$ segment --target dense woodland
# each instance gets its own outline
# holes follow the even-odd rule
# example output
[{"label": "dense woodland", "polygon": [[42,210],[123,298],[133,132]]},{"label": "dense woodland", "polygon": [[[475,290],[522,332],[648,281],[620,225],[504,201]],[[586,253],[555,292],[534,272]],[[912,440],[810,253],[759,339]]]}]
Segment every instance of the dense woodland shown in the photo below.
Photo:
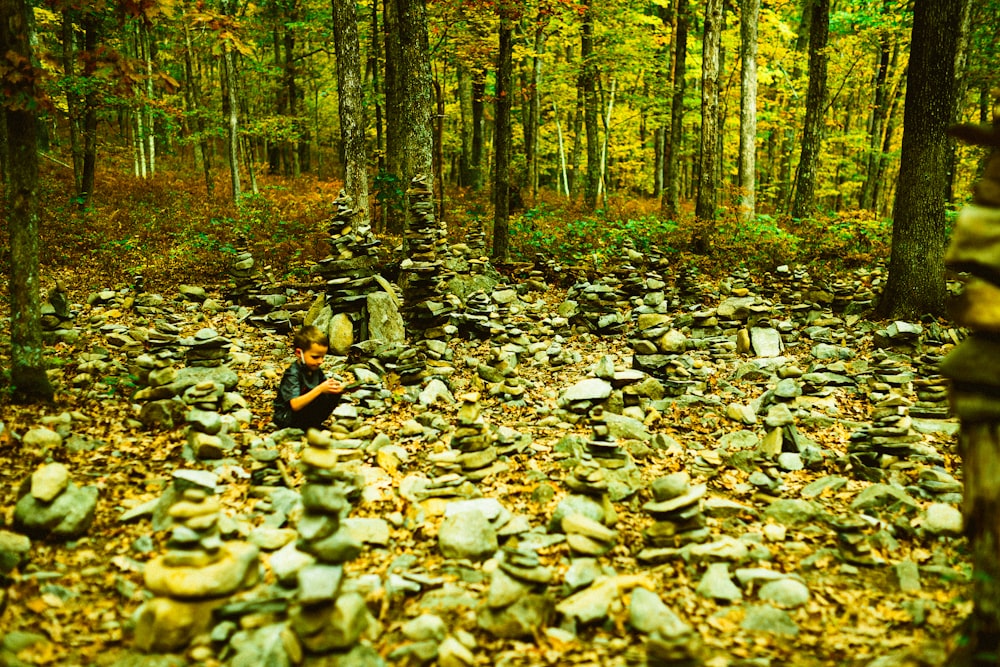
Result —
[{"label": "dense woodland", "polygon": [[[988,453],[971,470],[960,470],[976,439],[995,442],[991,336],[998,292],[980,281],[948,318],[946,304],[970,275],[945,270],[946,247],[961,209],[975,203],[978,215],[1000,205],[984,147],[996,146],[1000,4],[993,0],[0,0],[2,267],[10,298],[1,303],[11,344],[0,347],[0,664],[272,664],[996,665],[1000,619],[990,604],[1000,574]],[[383,401],[351,426],[333,432],[364,442],[352,455],[370,484],[353,517],[379,526],[346,572],[357,586],[319,601],[355,605],[346,625],[359,632],[332,653],[301,628],[310,592],[276,585],[272,547],[303,542],[257,482],[239,476],[278,459],[278,485],[297,492],[317,482],[302,457],[320,446],[269,425],[271,391],[287,360],[286,328],[268,329],[260,305],[290,304],[288,325],[324,305],[322,264],[342,249],[332,230],[350,206],[358,213],[340,236],[363,236],[384,288],[410,309],[405,280],[431,243],[414,219],[437,220],[459,256],[482,251],[494,330],[430,344],[409,317],[396,357],[434,352],[417,384],[334,354],[326,368],[344,378],[360,372]],[[207,467],[218,475],[227,539],[255,536],[269,567],[223,611],[241,627],[206,631],[172,645],[139,620],[153,595],[146,575],[178,538],[137,510],[169,496],[172,473]],[[199,457],[185,417],[150,426],[137,359],[154,338],[224,334],[237,375],[222,457]],[[518,519],[489,547],[464,559],[439,546],[447,504],[413,491],[453,468],[459,432],[481,424],[490,442],[506,437],[496,472],[462,487],[465,500],[502,499]],[[90,535],[65,547],[6,531],[17,503],[35,494],[32,472],[93,480],[101,499]],[[602,409],[630,420],[612,517],[558,522],[552,513],[570,502],[594,467],[587,447],[607,435]],[[704,555],[639,551],[652,539],[645,508],[666,485],[713,502],[706,520]],[[966,233],[951,265],[992,283],[989,224]],[[614,304],[612,334],[573,308],[592,293],[620,293],[633,277],[643,290]],[[956,368],[960,396],[950,413],[937,364],[974,330]],[[640,351],[676,345],[663,376],[638,371]],[[793,603],[755,597],[773,569],[795,594]],[[255,260],[252,298],[232,288],[233,265]],[[903,438],[902,450],[858,454],[855,444],[874,438]],[[547,577],[497,593],[500,570]],[[509,616],[495,598],[526,598],[525,608]],[[964,479],[966,536],[954,525]],[[982,429],[962,434],[955,416],[973,415]],[[567,395],[584,392],[587,415],[573,413]],[[185,616],[184,604],[162,603],[161,618]],[[738,589],[721,563],[746,566]],[[643,396],[617,385],[642,376]]]}]

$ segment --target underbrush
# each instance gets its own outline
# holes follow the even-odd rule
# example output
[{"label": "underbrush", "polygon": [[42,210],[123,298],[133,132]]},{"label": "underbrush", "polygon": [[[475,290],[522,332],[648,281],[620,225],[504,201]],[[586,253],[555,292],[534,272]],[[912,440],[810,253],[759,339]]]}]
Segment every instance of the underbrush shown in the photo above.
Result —
[{"label": "underbrush", "polygon": [[693,254],[701,270],[708,273],[725,272],[740,267],[755,270],[769,270],[783,264],[821,265],[840,269],[874,264],[888,257],[892,221],[876,219],[869,211],[855,211],[803,220],[759,214],[751,221],[740,220],[729,214],[713,222],[698,221],[689,211],[673,219],[667,219],[655,211],[644,211],[632,216],[621,216],[603,209],[590,214],[564,211],[545,201],[512,218],[510,225],[512,260],[533,261],[539,254],[569,265],[583,264],[596,269],[621,263],[627,248],[690,259]]},{"label": "underbrush", "polygon": [[[200,173],[185,175],[165,162],[158,176],[143,181],[124,171],[101,170],[92,208],[82,211],[72,199],[72,173],[44,162],[40,185],[40,225],[43,292],[59,277],[69,282],[66,287],[82,291],[130,285],[142,274],[147,289],[161,292],[182,283],[224,284],[232,257],[245,244],[253,254],[258,268],[275,280],[305,279],[316,262],[329,254],[325,231],[340,184],[304,175],[295,180],[260,175],[258,194],[245,194],[237,207],[231,201],[227,174],[220,169],[212,194],[207,193]],[[539,256],[597,272],[621,264],[627,248],[677,259],[677,267],[693,265],[704,275],[720,275],[738,267],[767,271],[781,264],[821,265],[831,269],[873,265],[888,257],[891,223],[866,212],[852,212],[799,221],[762,214],[746,223],[727,213],[711,224],[697,221],[689,210],[674,219],[664,218],[655,199],[622,198],[593,213],[563,198],[541,196],[532,207],[513,214],[509,222],[511,261],[532,262]],[[450,190],[447,218],[453,241],[463,240],[469,230],[481,228],[491,237],[492,213],[487,194]],[[0,269],[5,276],[9,268],[9,254],[0,252]],[[396,247],[398,239],[385,237],[382,250]]]}]

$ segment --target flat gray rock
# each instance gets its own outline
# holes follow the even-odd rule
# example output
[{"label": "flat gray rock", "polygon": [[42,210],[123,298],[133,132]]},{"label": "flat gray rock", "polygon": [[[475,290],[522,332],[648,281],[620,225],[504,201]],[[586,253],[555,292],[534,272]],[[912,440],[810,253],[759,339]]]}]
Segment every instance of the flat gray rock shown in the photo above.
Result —
[{"label": "flat gray rock", "polygon": [[632,590],[629,613],[629,620],[631,625],[638,630],[647,634],[658,632],[667,637],[677,637],[685,635],[692,631],[691,626],[686,623],[669,607],[662,600],[657,594],[642,587],[638,587]]},{"label": "flat gray rock", "polygon": [[444,517],[438,531],[438,545],[443,555],[448,558],[468,558],[472,560],[482,560],[492,555],[499,548],[496,532],[485,515],[480,511],[473,509]]},{"label": "flat gray rock", "polygon": [[612,393],[612,386],[610,382],[599,378],[588,378],[578,382],[567,389],[563,395],[564,399],[569,402],[588,401],[601,401],[607,398]]},{"label": "flat gray rock", "polygon": [[708,567],[697,587],[696,592],[703,597],[711,599],[735,602],[742,599],[742,594],[740,590],[732,581],[729,574],[729,567],[727,563],[711,563]]},{"label": "flat gray rock", "polygon": [[745,615],[740,627],[746,630],[764,632],[775,634],[794,636],[798,634],[799,629],[787,612],[769,605],[752,605],[745,608]]},{"label": "flat gray rock", "polygon": [[30,493],[37,500],[44,502],[50,502],[66,489],[70,481],[69,471],[64,464],[56,462],[43,465],[34,472],[31,477]]},{"label": "flat gray rock", "polygon": [[801,606],[808,602],[810,595],[809,588],[803,583],[793,578],[783,578],[765,583],[758,592],[758,596],[761,600],[773,603],[781,607],[792,608]]}]

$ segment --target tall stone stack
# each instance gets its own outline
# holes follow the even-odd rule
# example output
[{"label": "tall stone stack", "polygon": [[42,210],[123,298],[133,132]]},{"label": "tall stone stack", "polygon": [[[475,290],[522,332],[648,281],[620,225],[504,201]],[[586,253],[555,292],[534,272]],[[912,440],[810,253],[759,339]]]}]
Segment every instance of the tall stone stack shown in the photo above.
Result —
[{"label": "tall stone stack", "polygon": [[196,637],[210,630],[213,610],[225,604],[231,595],[255,585],[259,579],[259,553],[257,547],[243,542],[222,540],[219,528],[220,504],[214,490],[182,476],[175,476],[173,484],[176,500],[167,510],[172,526],[166,552],[147,563],[144,573],[145,586],[155,596],[143,604],[138,613],[135,634],[135,645],[141,652],[166,653],[182,651]]},{"label": "tall stone stack", "polygon": [[498,452],[493,443],[493,437],[481,415],[481,409],[478,392],[464,394],[460,397],[462,404],[458,409],[456,429],[452,436],[451,447],[460,453],[455,457],[455,462],[467,480],[478,481],[497,471]]},{"label": "tall stone stack", "polygon": [[959,450],[962,457],[965,489],[962,507],[965,521],[965,530],[973,557],[974,607],[965,632],[969,639],[964,658],[970,663],[978,651],[996,652],[996,637],[1000,636],[1000,607],[994,602],[1000,598],[1000,525],[997,521],[995,509],[1000,503],[1000,357],[1000,191],[1000,97],[995,97],[993,127],[960,128],[961,138],[989,147],[992,151],[985,168],[983,179],[974,186],[973,202],[963,208],[958,217],[945,260],[951,268],[973,274],[962,295],[954,305],[952,314],[957,323],[972,330],[971,334],[946,357],[942,364],[941,373],[952,380],[951,404],[961,423]]},{"label": "tall stone stack", "polygon": [[590,410],[589,420],[593,435],[586,445],[589,454],[602,466],[608,468],[618,468],[627,464],[630,460],[628,453],[620,445],[611,433],[605,417],[603,406],[598,405]]},{"label": "tall stone stack", "polygon": [[343,472],[338,469],[338,451],[331,448],[332,441],[311,437],[301,454],[300,463],[305,479],[301,492],[303,513],[296,527],[299,535],[296,547],[315,558],[315,562],[302,568],[298,574],[298,589],[296,603],[289,611],[289,626],[305,650],[312,654],[324,654],[336,651],[347,651],[356,645],[369,623],[370,617],[363,597],[357,592],[341,592],[344,576],[344,564],[360,555],[362,545],[348,530],[345,520],[350,510],[348,499],[350,490],[343,482]]},{"label": "tall stone stack", "polygon": [[621,290],[621,283],[614,276],[592,282],[575,283],[567,292],[567,299],[578,302],[577,320],[587,331],[600,336],[614,336],[623,333],[627,320],[622,311],[630,307],[629,297]]},{"label": "tall stone stack", "polygon": [[403,273],[403,316],[409,334],[415,339],[441,339],[447,337],[450,317],[455,308],[454,302],[446,298],[442,285],[449,277],[438,253],[447,250],[447,239],[443,236],[434,216],[433,192],[425,176],[415,176],[407,192],[410,203],[410,213],[405,237],[409,256],[401,266]]},{"label": "tall stone stack", "polygon": [[244,303],[249,293],[255,288],[256,282],[254,274],[255,261],[249,247],[245,236],[240,235],[235,246],[235,253],[228,268],[231,285],[226,297],[238,303]]},{"label": "tall stone stack", "polygon": [[688,473],[681,471],[659,478],[652,483],[653,500],[644,504],[643,508],[654,519],[654,523],[644,531],[644,536],[651,548],[676,548],[686,544],[704,542],[709,536],[702,510],[701,500],[707,489],[706,485],[691,486]]},{"label": "tall stone stack", "polygon": [[326,282],[326,303],[332,309],[334,317],[347,318],[351,324],[354,340],[366,340],[369,336],[367,312],[368,295],[382,290],[374,268],[377,262],[376,251],[379,241],[374,237],[370,225],[353,206],[353,200],[342,191],[334,202],[336,211],[328,227],[330,255],[319,262],[318,271]]},{"label": "tall stone stack", "polygon": [[230,360],[230,341],[220,335],[214,330],[210,328],[202,328],[192,337],[183,339],[179,342],[185,347],[185,361],[187,366],[194,367],[218,367]]}]

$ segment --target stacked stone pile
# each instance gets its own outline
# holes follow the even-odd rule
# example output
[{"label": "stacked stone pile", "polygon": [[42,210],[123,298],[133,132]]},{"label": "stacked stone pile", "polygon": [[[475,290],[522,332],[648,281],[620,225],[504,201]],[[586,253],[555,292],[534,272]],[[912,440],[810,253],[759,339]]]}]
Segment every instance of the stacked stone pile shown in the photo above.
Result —
[{"label": "stacked stone pile", "polygon": [[409,248],[409,258],[403,262],[401,268],[404,274],[403,315],[407,329],[414,338],[442,339],[451,335],[453,326],[448,323],[457,305],[444,293],[443,284],[451,277],[445,268],[439,254],[447,250],[447,240],[442,236],[440,226],[436,223],[434,215],[433,193],[425,177],[417,176],[412,181],[407,193],[410,203],[410,214],[405,238]]},{"label": "stacked stone pile", "polygon": [[615,436],[611,435],[610,428],[606,421],[604,409],[600,404],[590,410],[589,420],[592,431],[591,439],[587,441],[586,446],[588,453],[604,467],[612,468],[621,467],[630,461],[629,456],[616,440]]},{"label": "stacked stone pile", "polygon": [[166,653],[183,651],[193,639],[208,632],[211,627],[213,610],[223,605],[233,594],[256,585],[259,580],[259,552],[256,546],[238,541],[222,541],[219,525],[221,507],[213,489],[198,483],[197,476],[174,476],[173,495],[176,501],[170,504],[167,512],[171,525],[171,532],[167,544],[167,552],[146,564],[144,575],[145,586],[155,596],[143,604],[137,614],[135,645],[141,652]]},{"label": "stacked stone pile", "polygon": [[231,342],[218,334],[215,330],[206,327],[199,330],[192,337],[181,339],[180,343],[185,347],[185,361],[187,366],[194,367],[217,367],[226,363],[230,360],[230,350]]},{"label": "stacked stone pile", "polygon": [[248,246],[246,237],[240,235],[237,240],[234,254],[229,265],[228,270],[230,281],[230,287],[227,293],[227,298],[237,303],[245,303],[249,294],[254,290],[258,282],[254,269],[255,265],[255,260]]},{"label": "stacked stone pile", "polygon": [[325,302],[331,309],[332,318],[339,318],[338,326],[344,328],[349,325],[352,340],[365,340],[373,335],[372,329],[378,329],[370,325],[369,303],[372,295],[383,291],[386,286],[375,271],[378,241],[374,236],[370,226],[353,206],[352,199],[342,191],[334,203],[336,210],[328,228],[330,255],[319,262],[318,272],[326,282]]},{"label": "stacked stone pile", "polygon": [[532,550],[506,548],[501,551],[498,567],[492,573],[485,606],[478,612],[477,621],[479,627],[495,636],[503,638],[530,638],[550,622],[554,611],[552,600],[544,593],[553,576],[551,570],[541,565],[538,554]]},{"label": "stacked stone pile", "polygon": [[691,486],[689,474],[682,471],[659,478],[650,486],[654,498],[643,505],[643,509],[654,519],[654,523],[642,533],[651,548],[678,548],[687,544],[705,542],[709,536],[709,530],[706,526],[701,502],[708,488],[704,484]]},{"label": "stacked stone pile", "polygon": [[901,461],[922,462],[934,465],[943,464],[943,459],[934,447],[924,441],[924,436],[914,429],[910,412],[910,402],[898,395],[884,400],[876,404],[871,413],[872,426],[859,429],[851,434],[848,449],[852,463],[858,466],[879,470],[889,467],[892,463]]},{"label": "stacked stone pile", "polygon": [[304,649],[313,655],[347,651],[356,645],[371,621],[363,596],[356,592],[343,592],[344,564],[360,555],[362,545],[347,527],[345,520],[350,510],[349,497],[353,490],[345,485],[343,471],[338,469],[338,451],[330,447],[333,441],[311,436],[308,445],[301,452],[300,463],[305,479],[301,492],[303,513],[296,526],[298,532],[297,549],[312,556],[316,561],[298,570],[298,589],[296,603],[289,612],[289,626]]},{"label": "stacked stone pile", "polygon": [[455,318],[459,336],[470,339],[489,339],[493,331],[495,324],[492,316],[498,311],[492,303],[489,295],[484,290],[476,290],[466,298],[464,309],[460,313],[456,313]]},{"label": "stacked stone pile", "polygon": [[[62,280],[56,282],[54,287],[42,302],[40,308],[40,324],[44,334],[50,332],[55,332],[71,328],[75,320],[75,313],[71,311],[67,293]],[[52,336],[45,336],[53,338],[57,336],[53,333]]]},{"label": "stacked stone pile", "polygon": [[621,289],[621,284],[616,277],[608,277],[598,281],[577,283],[570,287],[567,293],[567,300],[575,301],[578,305],[574,320],[587,331],[599,336],[615,336],[624,332],[627,320],[623,312],[631,306],[628,296]]},{"label": "stacked stone pile", "polygon": [[940,364],[944,358],[939,355],[927,353],[915,359],[917,376],[912,383],[915,394],[915,400],[909,413],[913,417],[933,419],[946,419],[950,413],[950,409],[948,401],[948,393],[949,381],[939,373]]},{"label": "stacked stone pile", "polygon": [[452,435],[451,447],[455,454],[449,458],[452,469],[472,481],[479,481],[489,476],[506,469],[506,465],[498,460],[498,451],[494,444],[494,437],[482,417],[478,393],[466,393],[460,397],[461,403],[458,411],[455,430]]},{"label": "stacked stone pile", "polygon": [[14,529],[36,539],[47,539],[61,541],[76,539],[84,535],[94,519],[99,492],[96,486],[78,486],[72,482],[68,469],[61,463],[50,463],[39,467],[32,475],[28,484],[21,486],[26,492],[19,497],[14,509],[13,523]]}]

